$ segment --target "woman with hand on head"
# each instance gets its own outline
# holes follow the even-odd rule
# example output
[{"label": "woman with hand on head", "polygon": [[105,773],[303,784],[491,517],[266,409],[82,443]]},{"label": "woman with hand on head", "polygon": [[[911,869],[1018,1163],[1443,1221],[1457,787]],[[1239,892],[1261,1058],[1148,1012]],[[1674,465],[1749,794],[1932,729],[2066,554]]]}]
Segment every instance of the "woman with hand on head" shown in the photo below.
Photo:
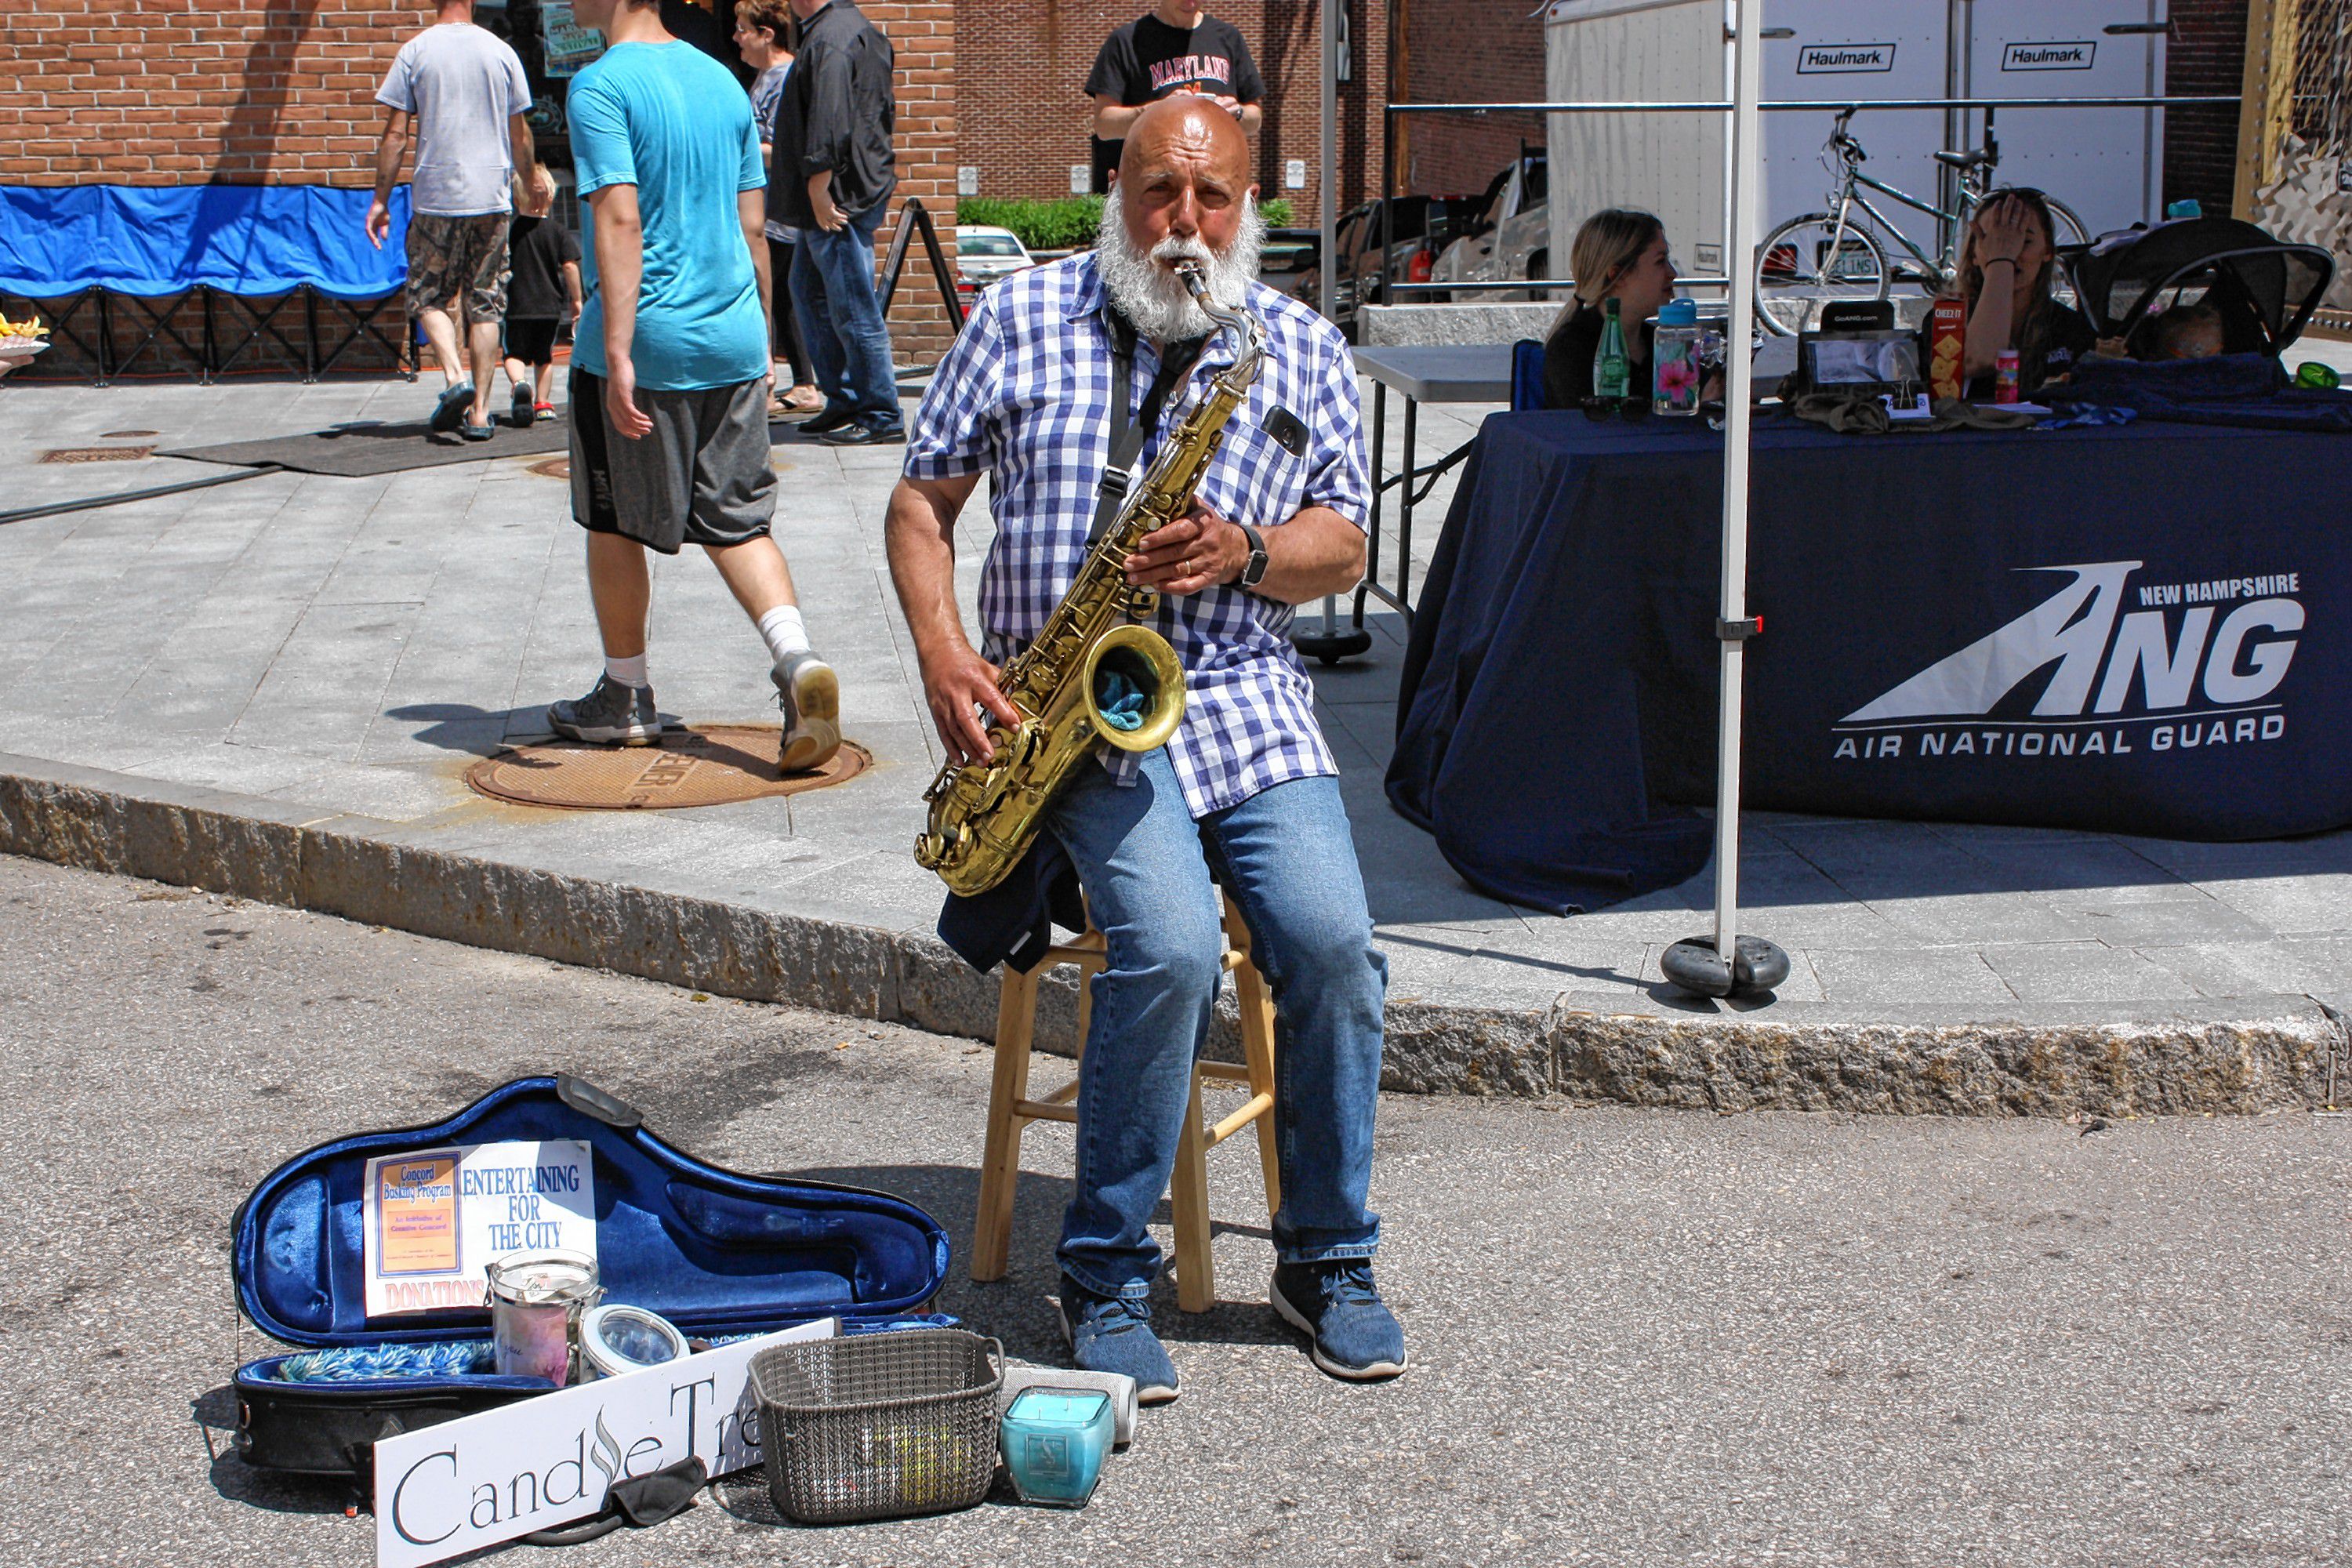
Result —
[{"label": "woman with hand on head", "polygon": [[1569,256],[1575,295],[1551,326],[1545,342],[1543,383],[1547,408],[1574,408],[1594,394],[1594,362],[1603,331],[1606,300],[1617,300],[1635,391],[1645,395],[1649,388],[1653,336],[1648,321],[1673,295],[1675,273],[1662,220],[1650,213],[1612,207],[1594,213],[1580,226]]},{"label": "woman with hand on head", "polygon": [[1965,398],[1987,402],[1994,396],[1997,355],[2010,348],[2019,353],[2021,396],[2029,396],[2043,384],[2066,379],[2079,360],[2097,346],[2096,331],[2084,318],[2053,297],[2057,263],[2051,211],[2040,191],[2012,187],[1990,194],[1977,212],[1961,247],[1953,293],[1965,305],[1967,324],[1962,357]]}]

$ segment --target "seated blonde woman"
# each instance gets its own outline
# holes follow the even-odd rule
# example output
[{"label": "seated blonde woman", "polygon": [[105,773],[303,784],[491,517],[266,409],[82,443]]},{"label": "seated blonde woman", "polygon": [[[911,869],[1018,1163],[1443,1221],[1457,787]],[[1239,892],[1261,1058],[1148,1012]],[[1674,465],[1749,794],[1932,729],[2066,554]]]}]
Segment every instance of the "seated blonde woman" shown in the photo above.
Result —
[{"label": "seated blonde woman", "polygon": [[1594,213],[1580,226],[1570,253],[1574,296],[1553,323],[1545,342],[1543,384],[1547,408],[1574,408],[1594,394],[1594,361],[1602,335],[1606,300],[1617,299],[1636,394],[1648,392],[1653,333],[1648,321],[1673,295],[1675,272],[1662,221],[1653,214],[1632,209],[1610,208]]}]

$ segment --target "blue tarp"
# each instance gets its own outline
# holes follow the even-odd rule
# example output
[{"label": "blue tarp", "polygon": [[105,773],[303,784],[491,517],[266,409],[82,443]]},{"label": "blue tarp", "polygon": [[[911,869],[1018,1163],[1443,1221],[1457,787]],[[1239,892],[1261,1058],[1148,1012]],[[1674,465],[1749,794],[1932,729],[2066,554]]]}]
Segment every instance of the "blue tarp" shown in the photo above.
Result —
[{"label": "blue tarp", "polygon": [[140,297],[171,296],[202,284],[244,297],[281,294],[305,284],[345,300],[381,298],[404,285],[409,191],[404,184],[393,192],[391,232],[382,251],[371,246],[362,229],[371,192],[318,186],[215,185],[161,188],[92,185],[73,187],[0,187],[0,291],[34,298],[56,299],[95,287]]}]

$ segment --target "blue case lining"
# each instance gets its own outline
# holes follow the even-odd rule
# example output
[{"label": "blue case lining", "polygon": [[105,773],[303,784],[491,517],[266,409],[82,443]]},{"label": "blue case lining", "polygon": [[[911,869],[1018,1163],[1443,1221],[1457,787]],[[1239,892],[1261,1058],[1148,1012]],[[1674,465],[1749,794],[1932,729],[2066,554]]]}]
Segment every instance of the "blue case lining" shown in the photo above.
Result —
[{"label": "blue case lining", "polygon": [[616,1126],[565,1101],[553,1077],[507,1083],[446,1121],[427,1127],[359,1134],[328,1142],[280,1165],[239,1207],[233,1220],[232,1264],[241,1306],[265,1333],[302,1347],[479,1339],[488,1321],[486,1310],[367,1319],[363,1314],[362,1189],[369,1158],[459,1143],[575,1138],[592,1146],[600,1267],[605,1299],[647,1308],[696,1338],[754,1334],[830,1314],[852,1321],[912,1317],[940,1289],[950,1260],[947,1233],[921,1209],[882,1193],[747,1175],[688,1157],[639,1125]]}]

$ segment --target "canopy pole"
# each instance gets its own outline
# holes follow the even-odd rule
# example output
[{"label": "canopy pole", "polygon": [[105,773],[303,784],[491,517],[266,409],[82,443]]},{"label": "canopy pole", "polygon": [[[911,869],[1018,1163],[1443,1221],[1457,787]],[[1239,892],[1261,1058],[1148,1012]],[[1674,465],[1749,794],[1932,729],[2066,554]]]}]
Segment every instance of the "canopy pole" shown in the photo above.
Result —
[{"label": "canopy pole", "polygon": [[1787,977],[1789,959],[1776,945],[1738,932],[1739,803],[1744,640],[1759,627],[1748,619],[1745,603],[1752,416],[1752,360],[1748,342],[1754,313],[1754,268],[1762,173],[1760,138],[1760,0],[1738,0],[1734,37],[1734,87],[1728,197],[1731,225],[1726,270],[1730,279],[1730,312],[1727,326],[1726,437],[1718,637],[1721,649],[1713,936],[1675,942],[1661,959],[1665,978],[1686,990],[1711,996],[1768,992]]},{"label": "canopy pole", "polygon": [[[1320,241],[1318,247],[1319,301],[1327,320],[1334,319],[1338,260],[1336,250],[1338,6],[1341,0],[1318,0],[1321,47],[1318,205]],[[1302,652],[1328,665],[1368,650],[1372,643],[1370,631],[1358,626],[1343,631],[1339,628],[1337,596],[1325,595],[1320,633],[1296,632],[1292,641]],[[1360,321],[1366,284],[1360,277],[1356,283]],[[1381,302],[1387,303],[1385,285]]]},{"label": "canopy pole", "polygon": [[1320,37],[1320,110],[1318,133],[1319,296],[1327,320],[1332,318],[1336,300],[1337,268],[1336,232],[1338,0],[1318,0]]},{"label": "canopy pole", "polygon": [[[1726,443],[1721,561],[1721,668],[1719,706],[1717,813],[1716,840],[1716,952],[1727,965],[1733,959],[1738,931],[1738,908],[1743,640],[1728,629],[1744,620],[1752,423],[1752,355],[1727,353]],[[1757,184],[1760,183],[1760,27],[1756,23],[1761,0],[1741,0],[1735,45],[1735,106],[1732,119],[1733,172],[1729,323],[1735,335],[1752,320],[1757,226]]]}]

